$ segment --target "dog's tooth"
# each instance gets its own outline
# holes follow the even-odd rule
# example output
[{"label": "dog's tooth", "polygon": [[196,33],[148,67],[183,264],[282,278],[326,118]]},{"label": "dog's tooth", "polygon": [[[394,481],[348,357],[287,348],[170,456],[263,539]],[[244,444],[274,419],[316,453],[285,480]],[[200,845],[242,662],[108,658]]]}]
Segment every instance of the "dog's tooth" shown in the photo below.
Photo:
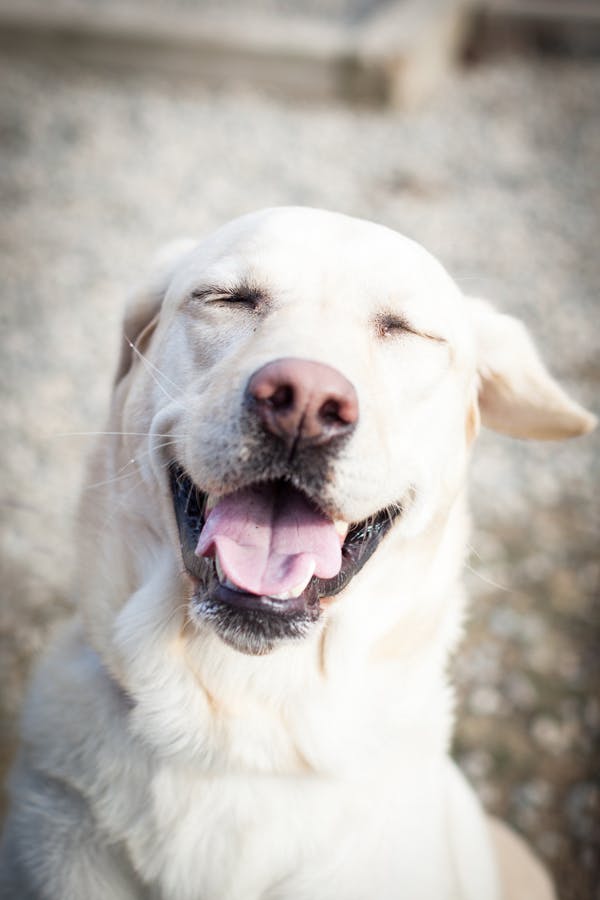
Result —
[{"label": "dog's tooth", "polygon": [[293,599],[297,599],[301,595],[304,590],[306,586],[306,582],[301,583],[290,590],[276,595],[270,595],[272,599],[279,600],[283,601]]},{"label": "dog's tooth", "polygon": [[349,524],[343,520],[339,519],[334,521],[334,527],[339,536],[344,540],[349,530]]},{"label": "dog's tooth", "polygon": [[216,505],[217,501],[217,497],[213,495],[207,495],[204,512],[205,516],[209,514]]}]

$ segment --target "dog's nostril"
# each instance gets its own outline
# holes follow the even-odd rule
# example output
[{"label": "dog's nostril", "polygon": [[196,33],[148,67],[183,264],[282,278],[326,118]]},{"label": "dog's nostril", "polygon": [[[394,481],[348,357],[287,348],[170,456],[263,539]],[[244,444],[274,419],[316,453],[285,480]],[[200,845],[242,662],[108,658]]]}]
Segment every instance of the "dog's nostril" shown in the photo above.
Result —
[{"label": "dog's nostril", "polygon": [[282,384],[276,388],[272,395],[268,399],[269,405],[274,409],[280,411],[284,411],[293,407],[295,400],[295,393],[293,387],[288,384]]},{"label": "dog's nostril", "polygon": [[319,416],[322,422],[329,425],[342,424],[347,424],[341,412],[340,402],[335,399],[331,398],[322,405],[319,410]]}]

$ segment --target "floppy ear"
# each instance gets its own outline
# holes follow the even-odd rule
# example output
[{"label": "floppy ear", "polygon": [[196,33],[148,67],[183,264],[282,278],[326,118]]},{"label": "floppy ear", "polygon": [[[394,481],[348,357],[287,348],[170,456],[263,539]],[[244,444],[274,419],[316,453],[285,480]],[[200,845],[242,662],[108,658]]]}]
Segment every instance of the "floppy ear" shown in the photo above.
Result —
[{"label": "floppy ear", "polygon": [[595,417],[570,398],[551,376],[542,362],[524,325],[516,319],[496,312],[490,304],[478,299],[469,299],[470,310],[476,341],[479,382],[479,404],[483,424],[499,432],[515,437],[548,440],[577,436],[592,431],[597,421]]},{"label": "floppy ear", "polygon": [[167,244],[158,252],[150,269],[149,276],[143,285],[133,293],[127,304],[123,326],[119,361],[115,378],[116,385],[130,370],[136,350],[142,353],[158,322],[162,302],[171,277],[177,264],[198,243],[191,239],[180,239]]}]

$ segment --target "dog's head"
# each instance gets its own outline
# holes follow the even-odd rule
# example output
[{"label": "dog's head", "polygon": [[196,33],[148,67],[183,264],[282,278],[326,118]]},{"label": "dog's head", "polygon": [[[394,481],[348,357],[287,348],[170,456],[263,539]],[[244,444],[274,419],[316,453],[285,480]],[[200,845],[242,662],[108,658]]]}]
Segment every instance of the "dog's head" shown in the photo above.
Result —
[{"label": "dog's head", "polygon": [[468,452],[482,418],[484,424],[518,437],[561,438],[584,433],[595,420],[566,396],[544,369],[522,325],[480,301],[467,300],[438,262],[417,244],[383,227],[339,215],[307,209],[275,209],[240,218],[202,241],[172,247],[130,307],[116,385],[111,430],[121,432],[100,471],[110,497],[109,531],[119,509],[118,541],[122,545],[125,592],[137,589],[151,567],[147,557],[167,555],[178,563],[189,617],[198,630],[209,629],[238,651],[262,655],[286,640],[310,635],[335,604],[343,604],[393,529],[399,541],[411,540],[447,517],[461,489]]}]

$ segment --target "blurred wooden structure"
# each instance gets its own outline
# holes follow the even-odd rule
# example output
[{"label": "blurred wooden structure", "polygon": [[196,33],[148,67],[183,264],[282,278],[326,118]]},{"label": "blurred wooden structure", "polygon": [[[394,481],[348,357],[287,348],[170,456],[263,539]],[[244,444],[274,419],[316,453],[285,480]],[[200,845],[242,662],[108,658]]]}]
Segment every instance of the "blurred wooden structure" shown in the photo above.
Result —
[{"label": "blurred wooden structure", "polygon": [[276,94],[314,100],[340,99],[403,108],[421,103],[436,87],[467,46],[479,54],[487,47],[532,43],[600,50],[600,0],[375,0],[356,20],[339,15],[317,16],[299,1],[290,15],[284,6],[270,6],[248,0],[220,5],[196,0],[195,4],[166,4],[111,0],[102,4],[78,0],[0,0],[0,51],[95,67],[120,74],[134,71],[200,81],[217,86],[251,85]]},{"label": "blurred wooden structure", "polygon": [[469,0],[398,0],[385,4],[373,4],[373,11],[355,21],[298,14],[288,15],[262,12],[259,4],[241,3],[237,8],[196,5],[173,7],[139,3],[88,3],[76,0],[43,4],[34,0],[0,0],[0,48],[6,52],[26,53],[122,71],[136,69],[200,80],[216,85],[250,84],[283,95],[314,99],[338,99],[403,106],[417,103],[433,90],[460,50],[468,20]]}]

